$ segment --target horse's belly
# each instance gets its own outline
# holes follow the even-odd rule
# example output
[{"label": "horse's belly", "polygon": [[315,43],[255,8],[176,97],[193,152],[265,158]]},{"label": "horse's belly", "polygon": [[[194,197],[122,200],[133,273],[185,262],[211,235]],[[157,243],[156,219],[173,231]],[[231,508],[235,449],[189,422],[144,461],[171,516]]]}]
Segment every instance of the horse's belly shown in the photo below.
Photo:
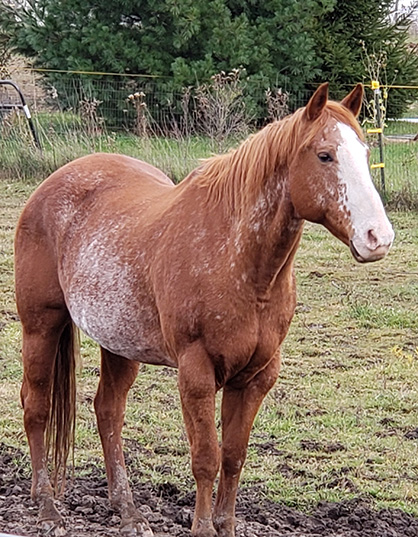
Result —
[{"label": "horse's belly", "polygon": [[85,304],[81,305],[70,300],[69,305],[70,315],[77,326],[102,347],[115,354],[133,360],[156,365],[166,365],[175,367],[176,363],[170,358],[164,348],[164,344],[161,333],[150,326],[148,321],[145,326],[140,318],[144,311],[136,312],[134,316],[129,316],[129,310],[123,310],[119,307],[110,307],[102,302],[94,306]]},{"label": "horse's belly", "polygon": [[84,332],[101,346],[113,353],[135,361],[152,364],[176,367],[175,361],[171,359],[166,351],[159,323],[158,314],[154,305],[146,293],[141,297],[138,290],[133,288],[132,282],[119,273],[113,277],[107,273],[106,279],[102,276],[86,275],[80,275],[73,277],[66,293],[66,303],[74,323]]}]

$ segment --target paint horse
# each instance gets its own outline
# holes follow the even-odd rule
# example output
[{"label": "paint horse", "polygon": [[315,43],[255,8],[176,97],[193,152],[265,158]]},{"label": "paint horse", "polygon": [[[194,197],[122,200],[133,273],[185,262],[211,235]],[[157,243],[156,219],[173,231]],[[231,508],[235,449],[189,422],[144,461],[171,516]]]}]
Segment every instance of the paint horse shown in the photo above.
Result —
[{"label": "paint horse", "polygon": [[[94,404],[105,460],[111,505],[120,512],[122,535],[148,537],[153,535],[148,523],[135,508],[125,466],[121,437],[127,394],[136,377],[140,362],[177,368],[183,416],[190,444],[192,468],[197,490],[191,534],[195,537],[234,537],[237,488],[253,421],[265,395],[273,387],[280,370],[280,348],[295,310],[294,257],[300,241],[304,220],[320,223],[345,244],[358,262],[376,261],[386,256],[395,235],[372,183],[368,165],[368,151],[356,118],[362,104],[363,90],[360,84],[339,103],[328,100],[328,84],[321,85],[306,105],[281,121],[271,123],[227,154],[208,159],[177,186],[153,166],[126,156],[98,153],[71,162],[52,174],[31,196],[17,226],[15,246],[17,307],[23,327],[23,354],[24,374],[21,396],[33,470],[32,497],[39,502],[41,523],[50,534],[63,535],[63,520],[54,503],[54,488],[47,471],[48,441],[56,469],[64,468],[74,433],[74,326],[78,327],[101,345],[101,375]],[[222,389],[222,439],[219,445],[215,423],[215,393]],[[215,502],[212,508],[212,490],[219,471],[219,483]]]}]

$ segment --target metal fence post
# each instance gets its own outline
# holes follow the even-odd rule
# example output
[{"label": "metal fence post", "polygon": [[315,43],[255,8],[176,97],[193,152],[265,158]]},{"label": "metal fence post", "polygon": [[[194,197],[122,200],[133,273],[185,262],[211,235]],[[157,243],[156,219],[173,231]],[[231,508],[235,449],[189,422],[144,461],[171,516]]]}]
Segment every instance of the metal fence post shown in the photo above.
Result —
[{"label": "metal fence post", "polygon": [[7,85],[11,86],[15,89],[19,96],[21,104],[15,105],[2,105],[0,102],[0,109],[10,109],[17,108],[23,110],[29,125],[30,130],[36,145],[40,151],[42,151],[41,144],[34,125],[30,112],[29,108],[26,103],[24,96],[22,92],[17,84],[10,80],[0,80],[0,85]]},{"label": "metal fence post", "polygon": [[380,185],[383,196],[385,193],[386,188],[385,181],[385,165],[384,160],[383,137],[383,126],[381,110],[381,94],[380,85],[379,81],[373,80],[371,82],[371,87],[374,93],[375,108],[376,112],[377,128],[367,129],[367,133],[371,133],[378,134],[379,151],[380,157],[380,163],[372,164],[371,167],[373,169],[380,168]]}]

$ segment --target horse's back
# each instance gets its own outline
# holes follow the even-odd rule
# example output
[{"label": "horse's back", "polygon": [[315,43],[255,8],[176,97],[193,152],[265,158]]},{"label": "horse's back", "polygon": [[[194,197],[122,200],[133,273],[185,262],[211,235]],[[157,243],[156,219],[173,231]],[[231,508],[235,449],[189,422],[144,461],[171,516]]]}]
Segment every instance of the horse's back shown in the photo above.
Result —
[{"label": "horse's back", "polygon": [[57,200],[62,200],[63,196],[71,199],[73,203],[81,202],[90,195],[98,195],[103,191],[110,189],[117,191],[129,190],[133,193],[143,190],[149,195],[153,191],[157,192],[161,188],[174,187],[173,183],[162,171],[147,163],[137,159],[123,155],[100,153],[96,153],[75,160],[63,166],[50,175],[36,190],[29,200],[28,207],[31,203],[50,204]]},{"label": "horse's back", "polygon": [[76,159],[55,171],[38,187],[29,199],[21,215],[16,232],[16,248],[19,249],[20,240],[26,236],[29,241],[38,243],[44,241],[48,238],[50,242],[55,244],[61,240],[70,227],[76,228],[80,224],[79,220],[96,210],[105,217],[109,214],[123,213],[135,204],[142,204],[149,200],[162,197],[163,193],[173,188],[174,184],[162,171],[147,163],[124,155],[98,153]]},{"label": "horse's back", "polygon": [[[103,178],[107,181],[117,178],[124,181],[128,180],[137,181],[141,179],[149,180],[168,185],[173,185],[172,181],[162,171],[150,164],[141,160],[126,155],[109,153],[94,153],[71,161],[54,172],[45,182],[59,180],[58,178],[63,177],[65,178],[72,177],[77,181],[82,181],[89,178],[98,179]],[[101,175],[105,172],[105,177]]]}]

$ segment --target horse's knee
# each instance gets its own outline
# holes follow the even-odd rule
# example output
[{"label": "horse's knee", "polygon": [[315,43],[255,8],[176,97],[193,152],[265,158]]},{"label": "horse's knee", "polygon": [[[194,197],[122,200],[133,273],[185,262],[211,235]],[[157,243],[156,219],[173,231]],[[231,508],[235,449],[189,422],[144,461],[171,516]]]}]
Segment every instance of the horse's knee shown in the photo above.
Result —
[{"label": "horse's knee", "polygon": [[233,477],[239,476],[243,467],[246,456],[246,449],[226,449],[224,448],[222,452],[222,470],[224,474]]},{"label": "horse's knee", "polygon": [[200,443],[193,445],[191,456],[192,460],[192,472],[197,482],[204,481],[213,482],[215,479],[219,469],[220,463],[220,449],[217,442],[205,443],[204,444]]}]

